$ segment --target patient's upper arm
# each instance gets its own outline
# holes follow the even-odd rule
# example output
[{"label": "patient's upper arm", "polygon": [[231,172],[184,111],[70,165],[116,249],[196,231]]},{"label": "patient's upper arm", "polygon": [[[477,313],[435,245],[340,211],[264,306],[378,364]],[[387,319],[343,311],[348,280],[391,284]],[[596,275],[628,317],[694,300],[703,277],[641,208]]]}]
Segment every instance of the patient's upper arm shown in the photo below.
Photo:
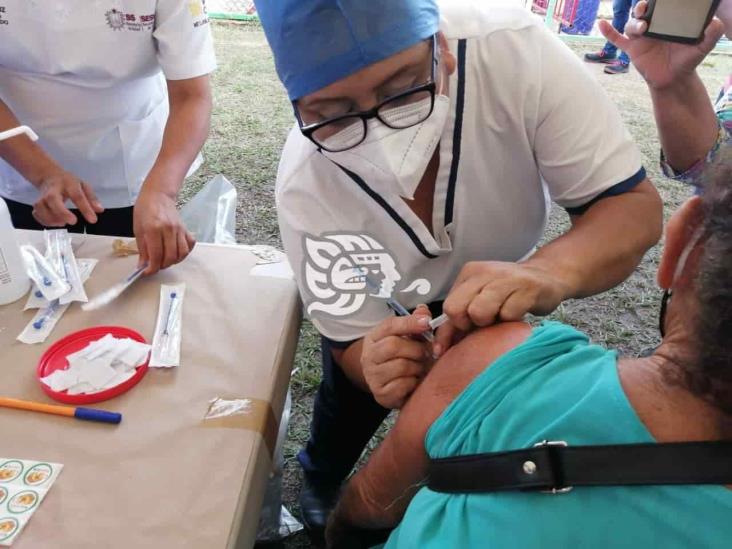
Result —
[{"label": "patient's upper arm", "polygon": [[446,353],[437,363],[401,411],[395,426],[370,458],[367,464],[353,479],[350,488],[358,494],[353,501],[360,500],[361,509],[351,509],[354,521],[365,527],[390,527],[399,522],[418,484],[425,478],[428,460],[424,445],[424,439],[429,428],[448,406],[475,378],[498,358],[527,339],[532,329],[526,324],[517,322],[500,324],[475,331]]}]

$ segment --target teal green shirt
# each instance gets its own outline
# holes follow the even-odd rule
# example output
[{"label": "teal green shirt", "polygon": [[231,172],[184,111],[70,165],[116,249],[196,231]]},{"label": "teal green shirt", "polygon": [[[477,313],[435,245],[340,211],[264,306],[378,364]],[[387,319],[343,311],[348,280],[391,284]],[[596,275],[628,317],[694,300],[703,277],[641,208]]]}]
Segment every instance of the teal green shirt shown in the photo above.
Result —
[{"label": "teal green shirt", "polygon": [[[732,491],[720,486],[654,486],[650,487],[582,487],[561,495],[522,492],[460,495],[439,494],[423,487],[412,501],[400,526],[392,533],[386,548],[605,548],[732,548]],[[475,379],[432,425],[425,442],[428,454],[435,458],[527,448],[542,440],[565,441],[571,445],[638,443],[656,442],[635,413],[625,395],[618,378],[616,353],[589,343],[587,336],[563,324],[548,322],[533,331],[528,341],[506,354]]]}]

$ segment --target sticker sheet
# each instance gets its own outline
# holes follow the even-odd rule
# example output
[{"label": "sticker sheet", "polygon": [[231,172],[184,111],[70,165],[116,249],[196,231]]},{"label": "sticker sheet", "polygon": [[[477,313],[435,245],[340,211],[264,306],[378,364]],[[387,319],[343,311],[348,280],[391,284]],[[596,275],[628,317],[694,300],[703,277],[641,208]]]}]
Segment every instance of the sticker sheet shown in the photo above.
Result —
[{"label": "sticker sheet", "polygon": [[0,457],[0,546],[11,546],[42,501],[62,470],[63,465],[54,463],[32,461]]}]

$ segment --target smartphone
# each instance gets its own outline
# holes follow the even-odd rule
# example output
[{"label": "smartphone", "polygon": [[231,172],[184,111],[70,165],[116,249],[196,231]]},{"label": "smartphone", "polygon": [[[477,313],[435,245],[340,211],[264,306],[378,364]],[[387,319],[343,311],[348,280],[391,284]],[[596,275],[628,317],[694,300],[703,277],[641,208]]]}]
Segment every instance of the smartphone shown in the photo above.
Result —
[{"label": "smartphone", "polygon": [[691,44],[696,44],[702,41],[705,30],[714,16],[721,0],[649,0],[646,13],[643,19],[649,24],[645,35],[649,37],[669,41]]}]

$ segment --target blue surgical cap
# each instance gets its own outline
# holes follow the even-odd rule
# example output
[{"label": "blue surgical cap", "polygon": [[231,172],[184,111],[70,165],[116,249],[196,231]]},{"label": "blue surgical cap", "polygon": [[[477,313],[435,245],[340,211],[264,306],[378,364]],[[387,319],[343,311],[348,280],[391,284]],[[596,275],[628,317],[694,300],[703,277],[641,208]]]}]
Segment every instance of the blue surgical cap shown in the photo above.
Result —
[{"label": "blue surgical cap", "polygon": [[257,11],[274,54],[277,70],[291,100],[295,100],[325,87],[370,65],[385,59],[418,43],[436,33],[439,27],[439,11],[436,0],[256,0]]}]

